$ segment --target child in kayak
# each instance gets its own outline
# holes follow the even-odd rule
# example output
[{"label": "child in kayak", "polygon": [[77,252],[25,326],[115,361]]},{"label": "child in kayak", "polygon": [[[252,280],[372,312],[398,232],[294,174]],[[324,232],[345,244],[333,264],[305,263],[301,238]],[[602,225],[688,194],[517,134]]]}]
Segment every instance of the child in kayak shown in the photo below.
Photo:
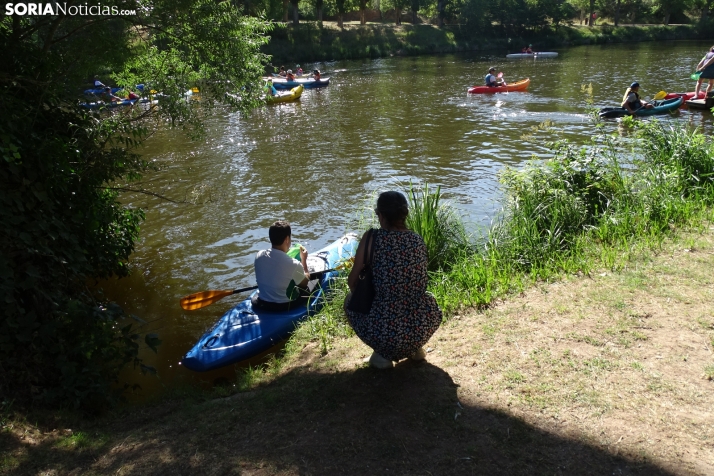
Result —
[{"label": "child in kayak", "polygon": [[320,76],[320,71],[317,69],[315,69],[312,74],[311,76],[313,77],[315,81],[320,81],[321,75]]},{"label": "child in kayak", "polygon": [[485,85],[489,87],[494,87],[503,86],[504,82],[502,78],[498,78],[493,74],[495,71],[495,67],[490,67],[488,73],[485,78]]},{"label": "child in kayak", "polygon": [[292,71],[293,70],[289,69],[286,76],[287,81],[295,81],[295,76]]},{"label": "child in kayak", "polygon": [[639,83],[633,82],[627,90],[623,97],[623,101],[621,107],[627,109],[630,114],[634,114],[638,110],[643,108],[647,109],[651,109],[655,106],[647,102],[648,101],[641,100],[638,93],[639,89]]},{"label": "child in kayak", "polygon": [[269,229],[270,249],[258,251],[254,263],[255,275],[259,291],[257,296],[252,300],[253,306],[270,310],[287,310],[297,305],[301,295],[300,288],[305,288],[310,278],[310,274],[307,265],[308,251],[300,245],[300,260],[292,259],[287,253],[291,246],[291,227],[287,221],[280,220],[273,223]]},{"label": "child in kayak", "polygon": [[278,94],[277,90],[276,89],[273,85],[272,80],[273,79],[269,78],[266,83],[265,88],[267,94],[271,96],[277,96]]},{"label": "child in kayak", "polygon": [[303,70],[299,64],[297,64],[296,67],[296,73],[294,73],[298,76],[302,76],[303,74]]}]

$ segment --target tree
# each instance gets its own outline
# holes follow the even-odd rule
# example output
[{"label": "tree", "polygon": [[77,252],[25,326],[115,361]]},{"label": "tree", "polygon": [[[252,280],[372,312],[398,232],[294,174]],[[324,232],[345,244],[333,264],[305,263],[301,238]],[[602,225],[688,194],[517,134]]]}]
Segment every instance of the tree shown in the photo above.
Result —
[{"label": "tree", "polygon": [[366,24],[366,5],[368,1],[369,0],[359,0],[360,21],[361,26]]},{"label": "tree", "polygon": [[343,20],[344,15],[346,12],[346,6],[345,4],[346,0],[336,0],[336,8],[338,13],[337,18],[338,16],[338,26],[342,29],[344,29]]},{"label": "tree", "polygon": [[410,3],[410,7],[412,15],[412,23],[416,25],[418,20],[417,14],[420,7],[420,3],[419,0],[411,0]]},{"label": "tree", "polygon": [[323,16],[324,0],[315,0],[315,5],[317,21],[318,21],[321,26],[323,21]]},{"label": "tree", "polygon": [[[136,147],[156,128],[168,123],[200,132],[204,111],[222,102],[245,109],[260,104],[258,83],[268,58],[259,51],[271,26],[260,19],[245,17],[229,1],[201,0],[102,0],[100,14],[77,15],[58,11],[43,15],[26,15],[17,10],[0,17],[0,46],[6,55],[0,65],[0,226],[0,299],[4,305],[0,323],[0,393],[18,403],[102,409],[114,398],[111,387],[124,364],[143,365],[137,360],[138,336],[122,319],[122,309],[103,300],[86,287],[87,279],[127,275],[128,263],[144,212],[125,207],[116,200],[121,189],[131,185],[151,164],[136,153]],[[126,90],[141,82],[163,94],[156,105],[91,112],[78,106],[76,98],[83,82],[100,71]],[[195,85],[201,86],[201,104],[184,100],[183,92]],[[152,334],[144,339],[153,348],[159,341]],[[79,8],[83,3],[69,1],[63,5]]]},{"label": "tree", "polygon": [[298,8],[299,0],[290,0],[291,6],[292,4],[293,18],[293,25],[297,26],[298,24],[299,26],[299,10]]}]

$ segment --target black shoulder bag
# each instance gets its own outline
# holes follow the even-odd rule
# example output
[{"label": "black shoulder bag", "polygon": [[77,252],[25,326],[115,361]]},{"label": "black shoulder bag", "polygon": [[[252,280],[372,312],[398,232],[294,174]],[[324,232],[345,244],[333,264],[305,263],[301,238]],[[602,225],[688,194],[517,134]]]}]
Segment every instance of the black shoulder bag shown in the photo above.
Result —
[{"label": "black shoulder bag", "polygon": [[373,272],[372,267],[374,252],[374,229],[369,229],[366,244],[364,256],[364,267],[360,272],[358,281],[350,299],[347,309],[353,312],[363,314],[368,314],[372,306],[375,294],[373,279]]}]

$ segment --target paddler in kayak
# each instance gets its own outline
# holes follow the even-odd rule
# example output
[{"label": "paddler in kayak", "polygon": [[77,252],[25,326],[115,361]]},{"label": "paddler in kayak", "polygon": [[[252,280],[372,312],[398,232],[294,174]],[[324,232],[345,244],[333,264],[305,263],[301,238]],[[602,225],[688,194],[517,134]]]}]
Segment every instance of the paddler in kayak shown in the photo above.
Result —
[{"label": "paddler in kayak", "polygon": [[638,92],[640,87],[639,83],[633,82],[627,90],[623,97],[623,101],[621,107],[627,109],[630,114],[634,114],[638,110],[642,108],[648,109],[652,109],[654,105],[640,99]]},{"label": "paddler in kayak", "polygon": [[499,78],[494,75],[495,71],[495,67],[490,67],[488,73],[485,77],[485,85],[489,87],[494,87],[503,86],[504,82],[502,78]]},{"label": "paddler in kayak", "polygon": [[265,87],[266,93],[271,96],[277,96],[278,94],[277,90],[276,89],[273,85],[272,78],[268,78]]},{"label": "paddler in kayak", "polygon": [[308,251],[300,245],[300,261],[290,257],[287,253],[291,246],[291,227],[287,221],[280,220],[273,223],[269,230],[269,237],[272,248],[258,252],[254,261],[255,273],[259,291],[252,299],[252,307],[273,311],[282,311],[305,305],[304,299],[300,299],[308,283],[310,275],[307,265]]}]

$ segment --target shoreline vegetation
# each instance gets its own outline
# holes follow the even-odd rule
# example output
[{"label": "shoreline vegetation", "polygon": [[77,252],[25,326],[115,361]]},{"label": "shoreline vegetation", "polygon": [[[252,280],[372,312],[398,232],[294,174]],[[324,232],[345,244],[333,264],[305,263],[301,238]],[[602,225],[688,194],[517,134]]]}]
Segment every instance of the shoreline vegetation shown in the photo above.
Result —
[{"label": "shoreline vegetation", "polygon": [[297,25],[286,25],[270,32],[271,41],[262,48],[264,52],[272,56],[272,65],[335,60],[452,53],[470,51],[499,51],[518,52],[525,45],[532,43],[538,52],[553,48],[583,45],[634,42],[684,40],[705,40],[714,38],[714,22],[674,25],[598,25],[591,28],[586,26],[567,25],[516,35],[475,35],[473,30],[463,25],[446,25],[440,28],[430,24],[397,24],[385,22],[369,22],[362,26],[359,21],[344,22],[344,29],[339,28],[336,22],[328,21],[319,22],[304,21]]},{"label": "shoreline vegetation", "polygon": [[[430,288],[444,312],[445,322],[429,344],[426,364],[401,363],[392,371],[375,371],[363,361],[370,351],[352,333],[341,310],[344,282],[325,309],[299,326],[280,356],[271,356],[264,365],[239,371],[235,381],[207,392],[184,388],[145,404],[120,408],[91,421],[74,414],[43,413],[24,415],[3,401],[0,473],[51,471],[63,474],[213,469],[216,474],[235,470],[247,474],[374,474],[368,465],[404,475],[427,469],[434,474],[477,471],[492,474],[574,473],[588,467],[596,474],[704,474],[714,461],[711,421],[714,331],[711,267],[714,262],[714,146],[711,139],[684,125],[625,120],[638,144],[637,154],[613,137],[601,135],[585,146],[555,141],[551,159],[504,171],[500,179],[506,195],[503,212],[483,237],[467,237],[459,217],[441,198],[441,189],[409,184],[411,220],[440,258],[431,263]],[[366,229],[371,218],[361,218],[357,228]],[[379,431],[373,421],[392,422]]]}]

